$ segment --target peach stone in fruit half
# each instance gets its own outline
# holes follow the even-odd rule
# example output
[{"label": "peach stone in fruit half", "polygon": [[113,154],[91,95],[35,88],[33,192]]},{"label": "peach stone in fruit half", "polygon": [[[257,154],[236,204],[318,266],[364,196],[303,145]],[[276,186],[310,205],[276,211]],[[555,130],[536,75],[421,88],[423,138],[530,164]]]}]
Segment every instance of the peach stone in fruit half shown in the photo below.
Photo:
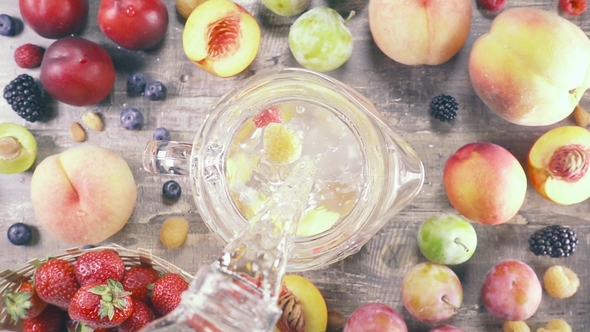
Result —
[{"label": "peach stone in fruit half", "polygon": [[[284,312],[276,326],[274,332],[281,332],[300,331],[309,332],[326,331],[328,320],[328,314],[326,302],[322,294],[316,286],[308,279],[300,275],[288,274],[283,277],[283,287],[279,301],[279,307],[286,298],[284,294],[288,293],[292,294],[303,310],[303,325],[297,325],[303,329],[293,329],[293,325],[287,324],[287,321],[295,322],[286,318],[290,316]],[[292,311],[290,318],[294,317]]]},{"label": "peach stone in fruit half", "polygon": [[113,151],[98,146],[82,145],[45,158],[36,168],[31,181],[31,200],[37,218],[44,229],[61,241],[76,245],[95,244],[104,240],[115,234],[126,224],[134,209],[137,196],[137,190],[133,175],[125,160]]},{"label": "peach stone in fruit half", "polygon": [[562,120],[572,113],[585,91],[590,85],[590,42],[587,36],[579,27],[567,20],[553,13],[533,8],[511,8],[500,13],[493,21],[489,32],[479,37],[474,44],[469,58],[469,72],[472,84],[479,97],[493,112],[508,121],[519,125],[536,126],[550,125]]},{"label": "peach stone in fruit half", "polygon": [[248,11],[239,5],[229,0],[208,0],[195,8],[187,19],[183,35],[183,46],[186,56],[198,66],[215,75],[222,77],[228,77],[236,75],[246,69],[256,57],[259,48],[261,32],[258,23]]},{"label": "peach stone in fruit half", "polygon": [[537,139],[529,151],[527,162],[530,180],[535,190],[545,198],[558,204],[567,205],[575,204],[590,198],[590,175],[588,168],[590,161],[590,132],[585,128],[577,126],[562,126],[550,130]]},{"label": "peach stone in fruit half", "polygon": [[504,223],[514,217],[524,202],[527,188],[527,179],[523,168],[517,159],[506,149],[493,143],[481,142],[466,144],[455,152],[446,162],[443,173],[443,182],[448,199],[455,209],[468,219],[483,224],[494,225]]},{"label": "peach stone in fruit half", "polygon": [[368,9],[370,29],[373,39],[380,50],[392,59],[406,65],[437,65],[445,62],[452,58],[463,46],[469,34],[472,17],[472,1],[468,0],[370,0]]}]

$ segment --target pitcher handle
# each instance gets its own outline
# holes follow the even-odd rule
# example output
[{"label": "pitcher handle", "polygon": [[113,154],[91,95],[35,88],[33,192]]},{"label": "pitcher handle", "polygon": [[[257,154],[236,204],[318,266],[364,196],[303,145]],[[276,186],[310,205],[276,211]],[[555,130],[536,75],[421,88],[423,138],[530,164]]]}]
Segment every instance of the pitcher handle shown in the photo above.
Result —
[{"label": "pitcher handle", "polygon": [[142,162],[144,170],[154,173],[177,175],[190,175],[190,158],[193,146],[189,143],[178,142],[174,141],[150,140],[143,151]]}]

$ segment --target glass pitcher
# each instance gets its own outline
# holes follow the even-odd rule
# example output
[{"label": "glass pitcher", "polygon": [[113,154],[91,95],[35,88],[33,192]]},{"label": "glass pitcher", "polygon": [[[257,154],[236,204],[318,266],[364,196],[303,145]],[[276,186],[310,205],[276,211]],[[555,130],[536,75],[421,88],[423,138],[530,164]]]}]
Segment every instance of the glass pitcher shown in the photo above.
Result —
[{"label": "glass pitcher", "polygon": [[388,125],[370,101],[350,87],[326,75],[303,69],[287,68],[280,71],[255,75],[243,81],[216,102],[192,143],[153,140],[148,143],[143,154],[143,166],[145,170],[157,173],[190,176],[193,197],[204,222],[223,244],[227,244],[234,236],[276,191],[301,157],[310,158],[316,168],[312,188],[300,220],[286,271],[296,272],[323,267],[355,253],[419,193],[424,181],[424,166],[414,150]]}]

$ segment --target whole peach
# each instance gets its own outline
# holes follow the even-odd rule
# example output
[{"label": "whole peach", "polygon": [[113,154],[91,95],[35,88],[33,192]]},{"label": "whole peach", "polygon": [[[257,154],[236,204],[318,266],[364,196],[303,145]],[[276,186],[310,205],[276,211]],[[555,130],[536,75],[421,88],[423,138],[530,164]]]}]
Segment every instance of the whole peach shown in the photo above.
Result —
[{"label": "whole peach", "polygon": [[524,202],[527,188],[527,179],[523,168],[517,159],[506,149],[493,143],[482,142],[466,144],[455,152],[447,161],[444,168],[443,180],[446,193],[449,200],[456,210],[468,219],[483,224],[494,225],[506,222],[516,214]]},{"label": "whole peach", "polygon": [[490,110],[506,120],[517,124],[531,126],[540,126],[553,124],[567,117],[571,113],[590,84],[590,41],[584,32],[576,25],[554,13],[534,8],[521,7],[508,9],[499,14],[493,21],[489,32],[479,37],[473,45],[469,61],[469,71],[472,84],[477,94]]},{"label": "whole peach", "polygon": [[483,304],[488,311],[495,317],[502,320],[517,321],[525,320],[531,317],[537,310],[540,304],[542,297],[542,288],[539,280],[533,269],[525,263],[514,259],[509,259],[500,262],[492,267],[487,273],[481,289],[481,295]]},{"label": "whole peach", "polygon": [[113,151],[97,146],[83,145],[46,158],[36,167],[31,182],[31,200],[37,218],[44,229],[63,242],[76,245],[93,244],[100,242],[115,234],[126,224],[134,209],[137,196],[137,188],[131,171],[125,160]]},{"label": "whole peach", "polygon": [[469,34],[472,17],[472,2],[468,0],[370,0],[369,5],[369,25],[372,36],[376,44],[382,52],[392,59],[406,65],[436,65],[446,62],[458,52],[465,42]]}]

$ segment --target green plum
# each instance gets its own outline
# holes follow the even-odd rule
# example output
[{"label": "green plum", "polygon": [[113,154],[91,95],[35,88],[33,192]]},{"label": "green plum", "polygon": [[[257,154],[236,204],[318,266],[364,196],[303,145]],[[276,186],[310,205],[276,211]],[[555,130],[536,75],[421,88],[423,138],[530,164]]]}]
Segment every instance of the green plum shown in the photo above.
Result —
[{"label": "green plum", "polygon": [[297,62],[306,68],[322,72],[334,70],[344,64],[351,56],[353,49],[353,39],[350,31],[346,26],[346,22],[354,15],[353,11],[345,21],[336,10],[326,7],[316,7],[301,15],[293,24],[290,29],[288,40],[290,49]]},{"label": "green plum", "polygon": [[440,214],[429,218],[422,224],[418,232],[418,245],[423,255],[430,261],[438,264],[449,265],[456,265],[464,262],[471,258],[474,253],[477,246],[477,236],[475,230],[469,221],[460,215],[452,214]]},{"label": "green plum", "polygon": [[304,11],[310,6],[311,0],[262,0],[263,5],[270,10],[276,14],[283,16],[292,16],[301,14]]},{"label": "green plum", "polygon": [[30,168],[36,159],[37,151],[37,143],[35,137],[25,128],[19,125],[12,123],[0,123],[0,173],[11,174],[23,172]]}]

